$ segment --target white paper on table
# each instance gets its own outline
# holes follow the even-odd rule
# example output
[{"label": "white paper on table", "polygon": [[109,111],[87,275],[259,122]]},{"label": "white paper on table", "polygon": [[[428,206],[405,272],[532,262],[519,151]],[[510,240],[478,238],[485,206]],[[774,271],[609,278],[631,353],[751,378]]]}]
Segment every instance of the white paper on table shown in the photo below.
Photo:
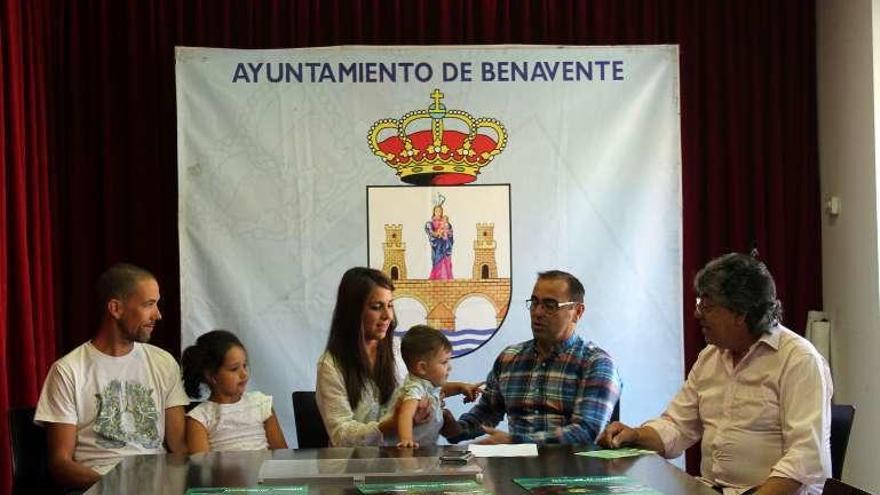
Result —
[{"label": "white paper on table", "polygon": [[492,445],[470,444],[467,449],[477,457],[525,457],[538,456],[537,445],[533,443],[525,443],[523,444],[498,444]]}]

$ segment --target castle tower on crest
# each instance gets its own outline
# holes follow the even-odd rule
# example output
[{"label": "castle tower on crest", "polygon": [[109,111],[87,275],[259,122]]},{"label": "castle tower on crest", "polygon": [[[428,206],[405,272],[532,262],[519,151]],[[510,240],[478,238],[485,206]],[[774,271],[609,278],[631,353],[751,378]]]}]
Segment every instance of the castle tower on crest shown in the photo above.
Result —
[{"label": "castle tower on crest", "polygon": [[476,223],[477,236],[474,242],[474,260],[472,278],[476,280],[485,279],[493,279],[498,278],[495,254],[497,244],[494,238],[494,223]]},{"label": "castle tower on crest", "polygon": [[385,224],[385,241],[383,244],[384,259],[382,271],[394,281],[407,279],[407,271],[405,257],[405,251],[406,245],[402,241],[402,224]]}]

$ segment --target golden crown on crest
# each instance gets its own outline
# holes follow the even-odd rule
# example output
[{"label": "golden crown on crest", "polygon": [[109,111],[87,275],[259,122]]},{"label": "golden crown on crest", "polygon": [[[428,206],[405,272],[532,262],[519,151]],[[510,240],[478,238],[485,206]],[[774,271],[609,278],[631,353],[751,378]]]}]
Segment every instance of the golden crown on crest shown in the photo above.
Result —
[{"label": "golden crown on crest", "polygon": [[506,147],[507,133],[501,122],[493,118],[475,118],[463,110],[447,110],[441,101],[445,96],[437,88],[429,95],[434,102],[426,109],[412,111],[397,119],[383,119],[375,122],[369,131],[368,138],[370,149],[388,165],[394,169],[403,182],[418,185],[457,185],[473,182],[483,167],[487,166]]}]

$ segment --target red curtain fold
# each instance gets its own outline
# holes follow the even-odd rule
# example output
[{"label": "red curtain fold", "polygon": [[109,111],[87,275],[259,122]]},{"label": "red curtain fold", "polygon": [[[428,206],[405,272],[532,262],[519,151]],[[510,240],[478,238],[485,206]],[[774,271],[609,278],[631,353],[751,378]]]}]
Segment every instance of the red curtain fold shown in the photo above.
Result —
[{"label": "red curtain fold", "polygon": [[47,90],[50,35],[46,22],[49,16],[44,0],[24,2],[5,2],[0,13],[0,77],[2,84],[0,95],[0,164],[4,173],[0,176],[0,232],[3,238],[0,249],[0,355],[4,359],[0,365],[0,491],[7,493],[11,487],[11,458],[7,417],[9,408],[32,405],[36,402],[43,380],[56,355],[55,310],[53,275],[53,248],[49,167],[50,145],[47,113],[50,96]]},{"label": "red curtain fold", "polygon": [[[0,352],[8,359],[0,368],[0,408],[11,402],[31,403],[54,349],[50,344],[55,319],[65,323],[58,344],[60,354],[89,338],[98,316],[90,289],[96,274],[113,261],[129,260],[153,270],[161,282],[164,319],[153,340],[179,354],[179,265],[177,221],[176,122],[173,49],[175,45],[250,48],[300,47],[345,44],[679,44],[682,147],[683,267],[686,363],[689,368],[704,341],[690,315],[693,310],[692,276],[708,259],[731,250],[746,251],[755,243],[775,276],[791,328],[802,332],[807,310],[821,307],[820,217],[816,111],[815,4],[798,0],[481,0],[296,0],[175,0],[51,2],[47,0],[6,0],[0,35],[3,78],[2,107],[3,175],[0,179],[0,225],[5,239],[0,250],[0,308],[5,317],[0,328]],[[0,476],[9,476],[5,420],[0,428]]]}]

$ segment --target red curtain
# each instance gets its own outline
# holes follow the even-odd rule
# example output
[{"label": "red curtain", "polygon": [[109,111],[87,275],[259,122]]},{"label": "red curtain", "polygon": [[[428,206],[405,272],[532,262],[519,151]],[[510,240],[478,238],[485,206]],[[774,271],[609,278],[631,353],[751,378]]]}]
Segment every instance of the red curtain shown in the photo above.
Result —
[{"label": "red curtain", "polygon": [[56,357],[55,308],[53,293],[53,250],[50,185],[50,152],[48,119],[49,95],[47,88],[50,35],[47,24],[48,14],[45,1],[24,2],[5,2],[0,13],[0,77],[2,84],[0,95],[0,170],[0,234],[3,240],[0,247],[0,354],[3,360],[0,364],[0,492],[8,493],[11,483],[11,463],[7,415],[10,407],[35,405],[45,374]]},{"label": "red curtain", "polygon": [[[815,5],[801,0],[443,0],[303,0],[299,1],[175,0],[50,2],[46,0],[7,0],[3,29],[3,98],[5,205],[12,205],[16,193],[34,211],[8,207],[3,216],[3,281],[19,280],[41,312],[9,304],[38,335],[51,335],[53,317],[63,323],[58,352],[66,351],[90,337],[98,316],[90,289],[96,274],[113,261],[129,260],[154,270],[162,286],[164,321],[153,339],[174,353],[179,352],[179,267],[177,219],[176,123],[173,50],[174,45],[250,48],[300,47],[345,44],[679,44],[680,56],[684,251],[683,266],[686,362],[689,367],[704,341],[692,319],[693,295],[689,281],[708,259],[731,250],[746,251],[755,242],[776,278],[791,328],[802,331],[807,310],[821,307],[820,223],[816,123]],[[47,218],[40,216],[41,234],[35,237],[32,217],[27,215],[24,230],[12,230],[21,211],[35,217],[53,204],[51,230]],[[31,347],[11,340],[9,326],[0,328],[0,347],[27,356]],[[0,366],[12,378],[31,373],[38,382],[46,367],[39,357],[36,371]],[[42,174],[18,188],[10,170],[20,163],[19,174]],[[49,56],[41,75],[30,50]],[[0,380],[0,397],[18,394],[4,380]],[[48,288],[54,281],[58,296],[52,315]],[[58,260],[50,270],[51,233]],[[25,292],[9,284],[9,293],[20,299]],[[14,137],[21,146],[14,151],[8,143]],[[11,18],[20,27],[7,29]],[[14,300],[4,295],[0,305]]]}]

